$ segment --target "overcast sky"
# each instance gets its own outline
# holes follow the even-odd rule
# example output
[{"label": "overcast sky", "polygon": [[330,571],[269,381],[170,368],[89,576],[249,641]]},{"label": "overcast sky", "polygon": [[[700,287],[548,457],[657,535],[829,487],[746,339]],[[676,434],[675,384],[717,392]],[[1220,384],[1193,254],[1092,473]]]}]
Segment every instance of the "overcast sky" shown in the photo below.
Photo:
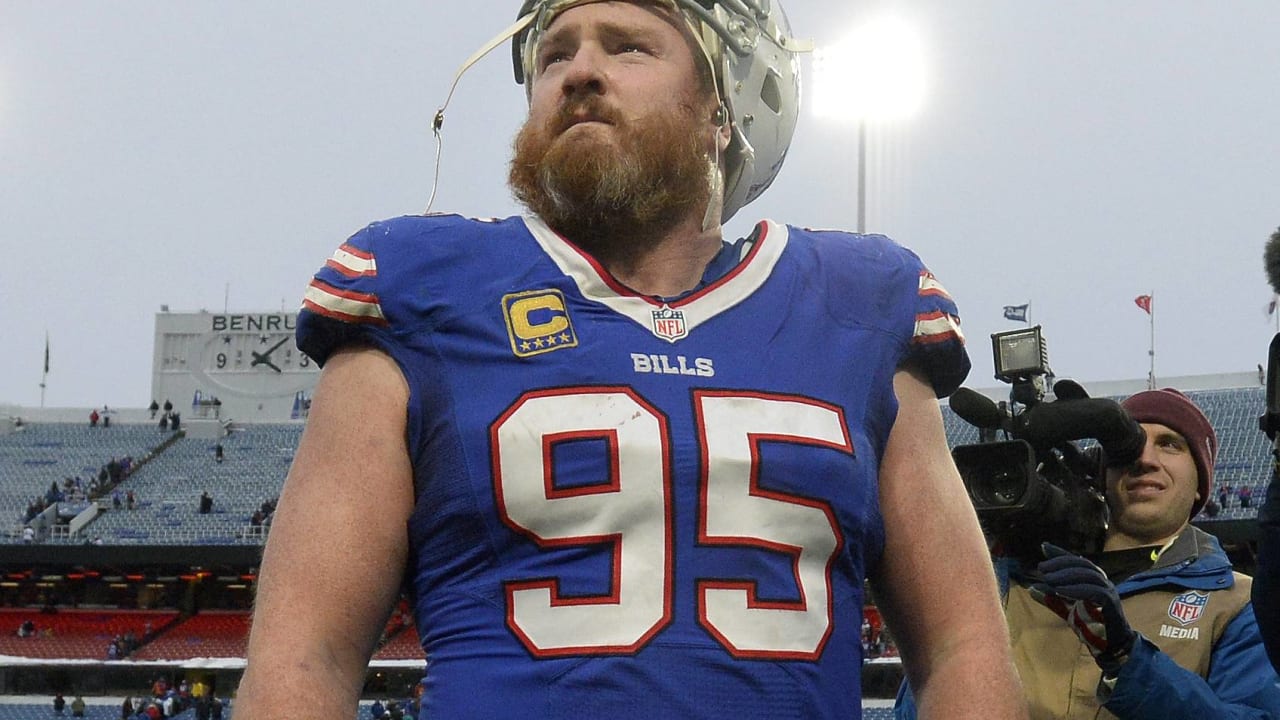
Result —
[{"label": "overcast sky", "polygon": [[[310,276],[346,236],[375,219],[423,211],[430,192],[434,150],[429,124],[460,62],[515,18],[519,2],[412,0],[233,2],[165,0],[0,0],[0,404],[39,405],[45,335],[50,341],[47,406],[142,406],[150,402],[154,317],[163,303],[175,311],[274,311],[296,308]],[[1178,0],[1038,2],[1027,0],[791,0],[786,6],[796,35],[830,45],[871,19],[890,13],[917,29],[924,47],[927,82],[924,104],[912,118],[869,131],[868,230],[886,233],[919,253],[958,301],[975,366],[969,385],[992,387],[989,333],[1020,327],[1002,318],[1002,305],[1031,302],[1030,321],[1044,325],[1056,374],[1086,381],[1146,376],[1150,325],[1134,296],[1154,293],[1157,376],[1253,371],[1276,327],[1264,310],[1272,295],[1262,271],[1262,246],[1280,219],[1280,2]],[[480,217],[518,213],[504,183],[510,140],[524,114],[523,90],[514,84],[505,45],[466,74],[447,114],[437,209]],[[773,188],[729,223],[729,232],[742,235],[761,216],[810,227],[855,227],[855,126],[816,117],[805,107],[787,162]]]}]

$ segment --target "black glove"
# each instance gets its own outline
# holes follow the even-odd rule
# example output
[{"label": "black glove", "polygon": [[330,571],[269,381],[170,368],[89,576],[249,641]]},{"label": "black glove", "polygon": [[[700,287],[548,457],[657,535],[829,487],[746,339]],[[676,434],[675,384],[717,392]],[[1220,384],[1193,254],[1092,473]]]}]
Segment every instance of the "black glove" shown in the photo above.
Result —
[{"label": "black glove", "polygon": [[1036,567],[1044,581],[1030,585],[1029,590],[1033,598],[1063,618],[1089,649],[1098,665],[1109,675],[1114,675],[1127,658],[1137,637],[1124,616],[1120,598],[1114,586],[1101,569],[1087,560],[1049,543],[1044,543],[1041,548],[1047,558]]}]

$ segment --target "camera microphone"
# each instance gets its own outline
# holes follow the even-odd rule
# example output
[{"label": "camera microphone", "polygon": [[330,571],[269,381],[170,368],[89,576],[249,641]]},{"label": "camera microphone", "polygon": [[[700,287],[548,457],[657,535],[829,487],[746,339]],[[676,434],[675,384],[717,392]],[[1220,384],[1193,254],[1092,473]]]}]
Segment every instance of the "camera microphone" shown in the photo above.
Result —
[{"label": "camera microphone", "polygon": [[1131,464],[1141,457],[1146,443],[1145,430],[1117,402],[1105,398],[1063,400],[1039,405],[1022,415],[1022,425],[1017,434],[1035,446],[1043,447],[1067,440],[1095,438],[1101,445],[1109,467],[1122,467]]},{"label": "camera microphone", "polygon": [[[1280,429],[1280,374],[1280,332],[1273,337],[1269,348],[1265,387],[1266,411],[1259,419],[1260,428],[1270,440],[1275,440]],[[1264,269],[1269,283],[1275,293],[1280,296],[1280,228],[1269,237],[1264,250]]]},{"label": "camera microphone", "polygon": [[1280,228],[1269,237],[1264,250],[1264,265],[1267,278],[1271,287],[1276,294],[1280,294]]},{"label": "camera microphone", "polygon": [[997,429],[1003,426],[1004,415],[994,401],[975,391],[961,386],[950,396],[949,403],[950,408],[962,419],[980,429]]}]

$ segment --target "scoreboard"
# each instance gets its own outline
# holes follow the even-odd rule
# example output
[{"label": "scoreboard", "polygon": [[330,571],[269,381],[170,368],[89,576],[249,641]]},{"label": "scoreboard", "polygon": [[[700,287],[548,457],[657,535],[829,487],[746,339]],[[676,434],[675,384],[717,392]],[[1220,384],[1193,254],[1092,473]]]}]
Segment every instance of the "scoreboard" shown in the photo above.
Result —
[{"label": "scoreboard", "polygon": [[218,313],[201,312],[193,313],[160,312],[156,316],[152,388],[152,398],[163,407],[167,399],[183,420],[211,418],[277,422],[304,418],[319,374],[319,366],[294,345],[297,312]]}]

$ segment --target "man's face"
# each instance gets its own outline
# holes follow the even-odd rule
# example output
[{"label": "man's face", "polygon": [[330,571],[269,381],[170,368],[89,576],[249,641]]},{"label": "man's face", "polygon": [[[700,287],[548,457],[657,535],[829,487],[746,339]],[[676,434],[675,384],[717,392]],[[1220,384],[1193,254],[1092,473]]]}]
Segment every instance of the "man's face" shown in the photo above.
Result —
[{"label": "man's face", "polygon": [[711,119],[717,104],[698,74],[693,46],[676,24],[680,20],[669,11],[650,4],[623,2],[595,2],[571,8],[556,17],[540,41],[535,58],[528,120],[517,138],[510,178],[516,196],[554,227],[572,237],[574,226],[598,232],[631,227],[633,231],[675,220],[706,206],[708,166],[718,137]]},{"label": "man's face", "polygon": [[1112,514],[1112,534],[1121,533],[1143,544],[1156,544],[1176,534],[1189,521],[1191,508],[1198,499],[1198,473],[1187,439],[1164,424],[1141,423],[1147,434],[1147,442],[1140,459],[1127,468],[1108,468],[1106,476],[1106,495]]}]

